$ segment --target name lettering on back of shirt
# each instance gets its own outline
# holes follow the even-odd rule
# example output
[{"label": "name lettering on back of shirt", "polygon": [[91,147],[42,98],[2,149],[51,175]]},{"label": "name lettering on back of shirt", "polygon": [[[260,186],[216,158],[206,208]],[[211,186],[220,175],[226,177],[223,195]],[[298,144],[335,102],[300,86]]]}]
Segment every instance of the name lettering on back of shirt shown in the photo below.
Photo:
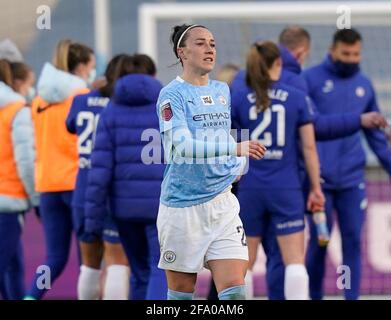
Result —
[{"label": "name lettering on back of shirt", "polygon": [[287,91],[280,89],[269,89],[268,91],[268,95],[270,99],[274,99],[279,100],[283,102],[285,102],[287,99],[289,94]]},{"label": "name lettering on back of shirt", "polygon": [[[281,100],[279,101],[285,102],[287,99],[289,95],[290,94],[286,91],[281,89],[274,90],[276,89],[269,89],[268,91],[268,95],[270,99]],[[250,103],[255,103],[256,101],[255,93],[252,92],[247,95],[247,98]]]},{"label": "name lettering on back of shirt", "polygon": [[88,97],[87,102],[87,106],[92,107],[106,107],[110,100],[108,97]]}]

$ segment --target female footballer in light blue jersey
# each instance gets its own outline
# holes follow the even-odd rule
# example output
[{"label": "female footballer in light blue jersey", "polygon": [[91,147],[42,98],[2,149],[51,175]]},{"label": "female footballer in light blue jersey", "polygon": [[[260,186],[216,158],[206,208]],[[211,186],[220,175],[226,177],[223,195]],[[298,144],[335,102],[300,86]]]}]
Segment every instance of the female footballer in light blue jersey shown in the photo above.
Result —
[{"label": "female footballer in light blue jersey", "polygon": [[236,299],[245,299],[244,278],[247,266],[248,254],[242,223],[239,217],[239,203],[230,190],[232,184],[242,172],[245,164],[245,155],[260,160],[265,152],[265,148],[257,141],[247,141],[237,144],[230,134],[231,125],[229,88],[225,83],[210,80],[208,75],[213,69],[216,58],[215,42],[212,34],[206,27],[198,25],[183,25],[174,27],[172,38],[174,53],[183,66],[183,74],[161,90],[158,101],[157,108],[167,165],[162,186],[157,224],[161,251],[159,267],[166,270],[168,285],[168,299],[183,300],[192,300],[197,274],[204,266],[210,269],[221,300]]}]

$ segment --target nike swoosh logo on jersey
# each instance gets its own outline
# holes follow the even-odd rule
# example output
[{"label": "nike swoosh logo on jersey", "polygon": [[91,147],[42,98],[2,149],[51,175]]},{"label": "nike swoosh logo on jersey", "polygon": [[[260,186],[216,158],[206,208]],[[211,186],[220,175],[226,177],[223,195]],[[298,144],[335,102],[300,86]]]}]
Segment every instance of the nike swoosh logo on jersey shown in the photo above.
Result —
[{"label": "nike swoosh logo on jersey", "polygon": [[50,105],[45,106],[47,107],[42,107],[38,106],[37,109],[37,113],[40,113],[48,109],[54,105],[48,104]]}]

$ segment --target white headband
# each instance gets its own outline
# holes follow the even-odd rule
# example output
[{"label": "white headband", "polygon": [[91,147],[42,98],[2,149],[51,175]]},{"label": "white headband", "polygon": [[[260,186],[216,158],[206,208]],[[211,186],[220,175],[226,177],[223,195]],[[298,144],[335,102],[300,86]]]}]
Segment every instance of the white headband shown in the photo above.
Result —
[{"label": "white headband", "polygon": [[181,34],[181,35],[177,43],[176,49],[178,50],[180,44],[184,36],[187,32],[188,31],[193,28],[198,26],[200,25],[195,24],[190,26]]}]

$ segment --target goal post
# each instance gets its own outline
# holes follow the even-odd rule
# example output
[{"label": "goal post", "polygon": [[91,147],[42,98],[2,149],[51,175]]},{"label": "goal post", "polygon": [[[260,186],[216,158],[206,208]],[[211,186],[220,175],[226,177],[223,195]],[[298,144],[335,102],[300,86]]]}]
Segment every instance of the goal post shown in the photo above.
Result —
[{"label": "goal post", "polygon": [[[370,16],[375,17],[379,16],[383,17],[391,15],[391,2],[375,1],[362,2],[358,1],[343,2],[331,1],[323,1],[293,2],[275,1],[273,2],[226,2],[162,3],[144,3],[139,6],[138,34],[139,44],[139,51],[149,55],[158,63],[157,39],[159,34],[158,25],[158,21],[167,20],[192,21],[195,19],[230,19],[243,20],[266,19],[273,22],[283,21],[287,19],[295,23],[306,24],[310,23],[314,21],[325,23],[335,23],[341,6],[349,8],[356,24]],[[387,19],[387,23],[391,25],[391,19]]]}]

